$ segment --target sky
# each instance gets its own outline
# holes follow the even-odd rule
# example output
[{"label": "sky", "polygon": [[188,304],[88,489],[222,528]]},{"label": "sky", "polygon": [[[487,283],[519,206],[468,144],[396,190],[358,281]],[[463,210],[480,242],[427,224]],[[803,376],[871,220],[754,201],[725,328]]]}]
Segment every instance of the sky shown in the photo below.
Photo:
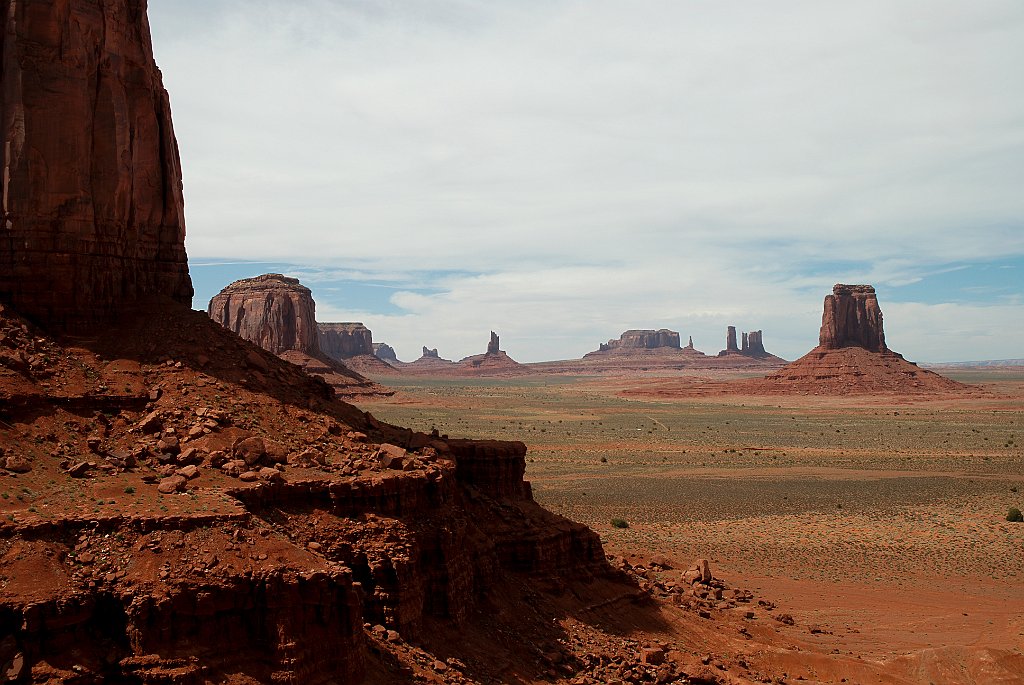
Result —
[{"label": "sky", "polygon": [[155,54],[170,96],[184,175],[188,250],[198,309],[231,280],[274,271],[296,276],[313,291],[319,321],[362,321],[403,360],[415,360],[425,344],[451,360],[482,352],[493,329],[510,355],[521,361],[577,358],[628,328],[671,328],[709,354],[724,348],[726,326],[763,331],[766,349],[796,359],[816,344],[823,298],[835,283],[871,283],[877,288],[889,346],[918,362],[1024,358],[1024,4],[1016,0],[792,0],[776,3],[730,0],[292,0],[149,0]]}]

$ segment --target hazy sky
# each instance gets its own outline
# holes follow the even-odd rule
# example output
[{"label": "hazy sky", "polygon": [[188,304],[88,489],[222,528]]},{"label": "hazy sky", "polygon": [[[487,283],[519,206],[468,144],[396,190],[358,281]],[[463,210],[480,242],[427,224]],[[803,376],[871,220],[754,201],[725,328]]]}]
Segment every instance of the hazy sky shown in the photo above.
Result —
[{"label": "hazy sky", "polygon": [[199,308],[232,279],[274,270],[296,275],[313,290],[320,321],[360,320],[408,361],[426,344],[451,359],[483,351],[491,328],[502,336],[502,348],[521,361],[577,357],[629,328],[672,328],[713,354],[724,346],[725,326],[763,330],[767,350],[793,359],[816,345],[822,299],[836,281],[876,285],[891,347],[913,360],[932,361],[1024,357],[1024,4],[1018,0],[820,0],[776,2],[713,0],[374,0],[149,0],[155,51],[170,95],[184,170],[189,255]]}]

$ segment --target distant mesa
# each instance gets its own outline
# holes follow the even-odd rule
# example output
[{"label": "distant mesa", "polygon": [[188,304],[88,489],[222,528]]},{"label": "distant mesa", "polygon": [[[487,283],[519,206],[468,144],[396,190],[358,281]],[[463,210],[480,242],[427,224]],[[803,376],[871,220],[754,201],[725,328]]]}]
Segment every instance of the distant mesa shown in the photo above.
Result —
[{"label": "distant mesa", "polygon": [[886,393],[893,394],[908,394],[967,391],[968,387],[920,367],[886,347],[882,315],[873,286],[837,284],[825,298],[818,346],[802,357],[760,380],[751,382],[754,393],[836,395]]},{"label": "distant mesa", "polygon": [[396,352],[393,347],[385,343],[372,343],[373,354],[382,360],[390,364],[399,362]]},{"label": "distant mesa", "polygon": [[440,359],[439,355],[438,348],[430,349],[423,345],[422,350],[422,358],[435,358]]},{"label": "distant mesa", "polygon": [[737,355],[760,359],[766,359],[770,358],[781,361],[781,359],[767,352],[763,344],[763,332],[760,330],[742,333],[742,345],[737,347],[737,331],[735,326],[728,326],[727,331],[726,348],[718,353],[719,358],[733,355]]},{"label": "distant mesa", "polygon": [[327,356],[362,374],[393,374],[396,369],[375,355],[371,331],[361,322],[342,322],[340,323],[318,323],[320,348]]},{"label": "distant mesa", "polygon": [[[680,333],[666,329],[657,330],[627,330],[617,339],[613,339],[601,344],[598,351],[648,349],[665,348],[680,349]],[[689,349],[693,349],[692,344],[692,338],[690,338]]]},{"label": "distant mesa", "polygon": [[318,323],[321,350],[333,358],[342,360],[361,355],[374,354],[371,331],[361,322],[344,322],[342,323]]},{"label": "distant mesa", "polygon": [[[687,345],[680,347],[682,336],[676,331],[663,329],[631,329],[624,332],[616,339],[600,344],[598,349],[584,355],[582,359],[538,363],[529,365],[537,372],[556,373],[592,373],[609,374],[691,369],[725,369],[762,368],[783,365],[785,361],[763,351],[760,332],[745,337],[747,342],[743,350],[733,342],[735,353],[721,356],[710,356],[695,348],[692,336],[687,336]],[[735,341],[735,328],[730,335]]]},{"label": "distant mesa", "polygon": [[327,381],[339,395],[348,397],[386,394],[390,393],[340,362],[330,357],[321,350],[319,330],[315,318],[315,304],[311,292],[296,279],[279,274],[266,274],[233,282],[212,298],[207,309],[210,318],[241,337]]}]

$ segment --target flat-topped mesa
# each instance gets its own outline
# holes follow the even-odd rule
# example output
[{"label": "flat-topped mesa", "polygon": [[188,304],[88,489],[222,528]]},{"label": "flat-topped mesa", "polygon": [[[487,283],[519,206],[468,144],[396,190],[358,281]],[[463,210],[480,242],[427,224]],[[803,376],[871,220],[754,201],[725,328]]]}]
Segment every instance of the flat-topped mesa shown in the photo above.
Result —
[{"label": "flat-topped mesa", "polygon": [[371,331],[364,324],[357,322],[345,322],[341,323],[317,323],[320,349],[329,356],[336,359],[343,360],[359,355],[371,355],[375,354]]},{"label": "flat-topped mesa", "polygon": [[145,3],[138,0],[66,1],[58,3],[3,2],[3,45],[0,51],[0,160],[2,168],[2,222],[0,226],[0,300],[47,329],[76,330],[111,321],[132,301],[159,295],[188,306],[193,294],[184,243],[185,231],[181,169],[168,98],[153,53]]},{"label": "flat-topped mesa", "polygon": [[310,355],[320,354],[319,338],[315,317],[315,304],[311,292],[296,279],[277,274],[265,274],[233,282],[212,298],[207,309],[210,318],[244,338],[275,354],[294,350]]},{"label": "flat-topped mesa", "polygon": [[600,345],[599,351],[667,348],[680,349],[680,336],[678,332],[665,329],[654,330],[650,329],[632,329],[626,331],[617,339],[613,339]]},{"label": "flat-topped mesa", "polygon": [[397,354],[393,347],[385,343],[373,343],[372,346],[373,354],[385,362],[398,362]]},{"label": "flat-topped mesa", "polygon": [[497,355],[500,351],[499,341],[499,337],[494,331],[490,331],[490,339],[487,348],[486,354],[491,355]]},{"label": "flat-topped mesa", "polygon": [[875,352],[887,351],[884,335],[882,315],[873,286],[836,284],[831,295],[825,296],[821,328],[819,336],[819,346],[825,349],[838,349],[843,347],[856,346]]}]

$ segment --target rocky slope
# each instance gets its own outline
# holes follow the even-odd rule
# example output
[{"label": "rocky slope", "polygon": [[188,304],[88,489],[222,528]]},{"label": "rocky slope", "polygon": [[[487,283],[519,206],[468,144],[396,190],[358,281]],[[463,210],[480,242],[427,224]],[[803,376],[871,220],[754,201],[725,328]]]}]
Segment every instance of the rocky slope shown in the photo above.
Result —
[{"label": "rocky slope", "polygon": [[9,311],[0,312],[4,359],[39,356],[23,368],[0,367],[0,450],[6,479],[15,478],[23,496],[0,502],[0,586],[0,639],[17,658],[19,677],[50,682],[237,682],[240,674],[257,682],[359,683],[374,668],[388,669],[362,625],[381,625],[383,644],[414,639],[433,620],[456,628],[465,622],[485,592],[506,576],[585,579],[608,573],[598,537],[586,528],[546,512],[533,502],[525,475],[523,443],[451,440],[388,426],[334,398],[327,384],[222,329],[204,316],[166,301],[146,303],[86,347],[51,337]]},{"label": "rocky slope", "polygon": [[151,295],[162,295],[188,305],[193,294],[184,245],[184,220],[181,171],[168,98],[152,53],[145,3],[133,0],[47,2],[40,0],[6,0],[3,4],[0,119],[3,212],[0,245],[0,302],[12,303],[25,316],[57,328],[80,329],[112,320],[124,302]]}]

